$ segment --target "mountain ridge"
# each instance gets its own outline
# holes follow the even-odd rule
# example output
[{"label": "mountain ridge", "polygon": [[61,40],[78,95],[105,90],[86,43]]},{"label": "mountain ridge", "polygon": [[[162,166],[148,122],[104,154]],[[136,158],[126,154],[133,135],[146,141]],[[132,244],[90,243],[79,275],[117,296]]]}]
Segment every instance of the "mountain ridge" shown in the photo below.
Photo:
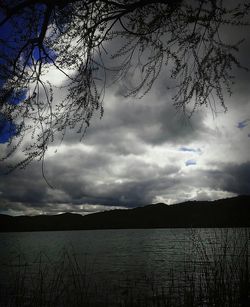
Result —
[{"label": "mountain ridge", "polygon": [[12,216],[0,214],[0,232],[42,231],[65,230],[111,229],[144,228],[161,228],[214,227],[250,227],[250,195],[242,195],[236,197],[216,200],[214,201],[188,201],[172,205],[167,205],[163,203],[154,204],[128,209],[116,209],[94,213],[82,216],[80,214],[68,212],[56,215],[17,216]]}]

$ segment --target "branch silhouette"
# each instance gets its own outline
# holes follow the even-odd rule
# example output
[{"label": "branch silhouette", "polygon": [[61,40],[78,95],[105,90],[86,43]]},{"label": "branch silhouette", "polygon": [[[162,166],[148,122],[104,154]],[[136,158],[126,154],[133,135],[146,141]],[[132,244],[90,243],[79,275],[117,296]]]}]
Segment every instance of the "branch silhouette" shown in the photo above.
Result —
[{"label": "branch silhouette", "polygon": [[[59,133],[62,141],[68,129],[75,129],[83,138],[95,112],[99,112],[101,118],[104,112],[103,103],[106,86],[123,80],[125,96],[142,97],[149,92],[161,71],[166,70],[176,84],[172,104],[185,112],[187,105],[193,105],[192,110],[203,105],[209,105],[214,98],[226,110],[226,105],[224,100],[225,90],[230,94],[232,89],[234,67],[243,68],[237,56],[241,41],[229,43],[223,40],[223,32],[227,28],[249,26],[249,17],[250,5],[240,2],[231,7],[224,0],[195,0],[191,1],[179,0],[141,0],[135,1],[113,0],[88,0],[84,1],[72,0],[39,0],[9,1],[5,0],[0,3],[0,84],[1,88],[0,97],[1,101],[0,108],[1,118],[15,123],[16,131],[9,139],[8,147],[1,158],[2,161],[12,157],[17,150],[23,151],[23,158],[14,167],[24,167],[35,159],[43,160],[49,145]],[[52,69],[59,71],[66,79],[63,87],[67,94],[60,100],[54,100],[55,85],[48,81],[47,74]]]}]

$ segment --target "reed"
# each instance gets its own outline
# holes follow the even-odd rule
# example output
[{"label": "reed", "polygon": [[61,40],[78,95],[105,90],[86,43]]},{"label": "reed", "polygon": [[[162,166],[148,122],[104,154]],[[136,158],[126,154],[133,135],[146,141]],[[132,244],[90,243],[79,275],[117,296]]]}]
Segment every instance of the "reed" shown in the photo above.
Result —
[{"label": "reed", "polygon": [[72,250],[64,249],[61,253],[60,259],[56,264],[44,253],[39,253],[32,264],[28,263],[23,255],[18,255],[14,263],[9,265],[9,281],[0,287],[0,306],[9,307],[92,307],[194,307],[250,307],[249,288],[249,229],[245,229],[235,235],[230,230],[215,230],[214,237],[210,234],[205,240],[198,230],[192,230],[190,236],[190,247],[189,256],[183,266],[183,271],[173,269],[169,270],[168,282],[161,285],[157,282],[157,276],[147,276],[139,282],[135,279],[129,277],[125,282],[111,281],[95,282],[94,264],[90,264],[79,259],[78,255]]}]

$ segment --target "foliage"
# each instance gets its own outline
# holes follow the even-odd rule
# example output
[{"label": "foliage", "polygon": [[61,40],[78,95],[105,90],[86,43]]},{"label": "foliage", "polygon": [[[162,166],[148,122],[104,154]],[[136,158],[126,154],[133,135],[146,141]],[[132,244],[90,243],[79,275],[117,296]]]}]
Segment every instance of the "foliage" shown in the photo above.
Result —
[{"label": "foliage", "polygon": [[[193,110],[198,106],[211,104],[216,98],[225,109],[224,88],[230,93],[233,80],[232,70],[234,66],[242,67],[237,58],[237,52],[241,42],[229,42],[223,39],[225,31],[230,31],[231,27],[248,26],[248,17],[250,6],[243,1],[230,7],[226,0],[195,0],[191,1],[179,0],[139,0],[135,1],[113,0],[88,0],[84,1],[70,0],[17,0],[11,1],[5,0],[0,3],[0,44],[0,84],[2,88],[0,94],[1,103],[0,110],[3,117],[15,123],[17,132],[14,138],[11,134],[8,149],[4,154],[3,159],[12,155],[25,139],[25,145],[22,149],[25,155],[18,166],[24,167],[35,158],[43,159],[49,145],[60,133],[62,140],[69,129],[74,129],[83,137],[95,112],[99,111],[103,115],[103,101],[106,87],[114,82],[122,82],[124,96],[142,97],[149,91],[162,70],[167,70],[175,83],[174,105],[184,110],[189,103],[193,103]],[[67,93],[59,100],[52,99],[57,87],[48,81],[48,72],[53,69],[59,72],[65,77],[63,90]]]}]

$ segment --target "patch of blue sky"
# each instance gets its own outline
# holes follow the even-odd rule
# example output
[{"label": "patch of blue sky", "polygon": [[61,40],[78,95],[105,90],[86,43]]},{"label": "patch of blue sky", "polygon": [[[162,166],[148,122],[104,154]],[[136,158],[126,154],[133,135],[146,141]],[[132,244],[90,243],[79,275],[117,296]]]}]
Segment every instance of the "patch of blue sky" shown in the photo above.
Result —
[{"label": "patch of blue sky", "polygon": [[[21,15],[17,15],[3,23],[0,28],[0,40],[1,44],[0,57],[0,68],[2,72],[0,75],[0,90],[4,88],[6,82],[11,74],[8,70],[9,69],[8,65],[9,61],[14,59],[19,53],[21,48],[23,48],[27,42],[27,34],[29,39],[38,37],[42,27],[44,14],[45,5],[39,3],[35,5],[40,8],[39,12],[37,16],[36,24],[31,30],[29,24],[31,20],[24,15],[29,12],[24,9]],[[23,49],[23,55],[29,56],[31,62],[31,55],[36,62],[40,58],[43,63],[47,63],[49,64],[56,60],[57,56],[56,52],[48,47],[44,46],[44,51],[35,46],[36,47],[30,45]],[[15,123],[11,120],[6,119],[0,112],[0,143],[5,143],[18,133]],[[28,90],[24,89],[20,91],[14,91],[8,99],[8,103],[12,105],[17,105],[26,99]],[[1,10],[0,13],[0,21],[3,21],[6,16]]]},{"label": "patch of blue sky", "polygon": [[[7,20],[0,28],[0,42],[2,42],[1,46],[0,59],[0,69],[5,73],[0,75],[0,91],[5,85],[7,80],[11,74],[11,70],[8,74],[8,62],[13,59],[19,54],[20,50],[27,42],[25,38],[29,37],[30,39],[38,37],[42,27],[44,10],[46,6],[42,4],[36,4],[40,8],[40,12],[37,16],[36,25],[34,25],[34,29],[29,30],[29,24],[30,20],[27,18],[25,18],[25,9],[22,14],[17,16],[13,20],[11,19]],[[28,64],[31,64],[32,58],[36,61],[40,58],[44,64],[45,63],[51,64],[56,60],[57,56],[56,52],[48,47],[44,46],[44,51],[35,46],[30,45],[23,49],[23,55],[29,57]],[[8,98],[8,103],[12,105],[16,105],[25,100],[27,94],[27,90],[23,90],[15,93],[15,90],[9,99]],[[2,11],[0,14],[0,21],[4,20],[5,16]]]},{"label": "patch of blue sky", "polygon": [[5,143],[9,142],[10,139],[17,134],[17,131],[16,126],[13,122],[13,121],[6,119],[1,113],[0,115],[0,143]]},{"label": "patch of blue sky", "polygon": [[[28,21],[24,18],[21,17],[23,16],[18,16],[20,17],[15,18],[15,22],[13,24],[12,19],[7,20],[0,28],[0,38],[6,44],[1,44],[1,48],[3,53],[7,55],[9,57],[15,56],[17,53],[20,47],[24,46],[25,40],[21,38],[26,36],[26,32],[28,28]],[[4,19],[1,16],[0,20]]]},{"label": "patch of blue sky", "polygon": [[249,123],[250,119],[245,119],[247,120],[244,120],[240,122],[238,122],[237,127],[237,128],[242,129],[244,129],[247,125],[248,127],[248,121]]},{"label": "patch of blue sky", "polygon": [[27,94],[27,90],[21,90],[23,91],[16,92],[9,98],[8,103],[12,105],[16,105],[22,102],[26,99]]},{"label": "patch of blue sky", "polygon": [[39,61],[37,60],[41,59],[43,63],[47,63],[50,64],[54,62],[56,60],[57,56],[56,52],[53,50],[49,48],[44,47],[44,51],[38,48],[40,47],[36,46],[33,50],[33,51],[32,55],[35,61]]},{"label": "patch of blue sky", "polygon": [[[0,76],[0,89],[4,87],[8,78],[11,74],[11,70],[8,71],[9,67],[8,66],[9,61],[13,60],[17,55],[20,49],[24,43],[20,37],[25,34],[25,27],[27,30],[27,25],[24,24],[25,22],[23,18],[16,18],[13,24],[10,19],[0,27],[0,41],[2,42],[1,47],[0,66],[3,72]],[[19,103],[25,99],[26,95],[26,91],[24,89],[23,91],[15,92],[15,90],[9,99],[8,103],[15,105]],[[4,18],[3,14],[0,15],[0,21]]]},{"label": "patch of blue sky", "polygon": [[190,159],[186,161],[185,164],[186,166],[190,166],[195,165],[197,164],[196,160],[192,159]]},{"label": "patch of blue sky", "polygon": [[[16,105],[24,101],[27,97],[27,93],[28,91],[26,89],[17,91],[11,89],[9,94],[6,93],[9,91],[6,88],[5,90],[4,82],[5,81],[0,79],[0,91],[4,91],[2,92],[5,93],[8,95],[4,98],[7,99],[3,102],[5,103],[6,102],[11,105]],[[2,95],[1,97],[3,97]]]},{"label": "patch of blue sky", "polygon": [[[44,6],[39,4],[41,14],[38,17],[37,23],[33,31],[29,31],[29,24],[25,24],[31,21],[23,16],[18,16],[15,20],[15,24],[10,20],[8,21],[0,27],[0,38],[3,42],[7,42],[1,46],[2,50],[1,51],[2,55],[1,58],[14,58],[18,54],[20,49],[27,43],[27,34],[29,39],[37,38],[38,37],[42,27]],[[51,49],[45,46],[45,51],[39,50],[38,46],[33,46],[31,45],[24,48],[23,52],[27,55],[31,52],[33,57],[36,61],[40,58],[46,63],[52,63],[57,58],[57,54]],[[0,14],[0,20],[4,19]],[[31,60],[30,58],[29,64],[31,64]],[[20,38],[23,37],[23,39]],[[33,48],[33,50],[30,49]]]},{"label": "patch of blue sky", "polygon": [[179,151],[186,152],[190,152],[194,153],[201,154],[202,152],[200,148],[194,148],[183,146],[179,148]]}]

